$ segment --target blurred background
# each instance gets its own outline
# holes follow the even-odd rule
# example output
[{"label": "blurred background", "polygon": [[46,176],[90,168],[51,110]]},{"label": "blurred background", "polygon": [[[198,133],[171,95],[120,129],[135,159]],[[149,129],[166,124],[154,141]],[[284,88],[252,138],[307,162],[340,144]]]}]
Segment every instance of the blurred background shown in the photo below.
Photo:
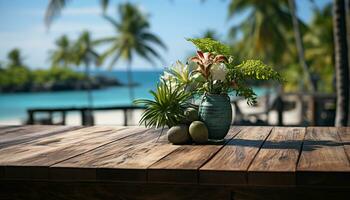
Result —
[{"label": "blurred background", "polygon": [[132,100],[139,98],[151,98],[149,90],[154,89],[162,71],[177,60],[184,61],[195,53],[195,48],[184,38],[201,37],[208,37],[222,41],[232,47],[232,53],[237,60],[252,59],[260,59],[281,73],[287,81],[281,86],[271,83],[251,82],[259,98],[257,106],[249,107],[244,100],[231,96],[234,118],[233,124],[256,125],[278,125],[299,126],[318,125],[322,126],[345,125],[350,123],[349,108],[349,53],[347,49],[350,31],[346,32],[346,26],[349,26],[349,1],[329,0],[278,0],[152,0],[148,1],[134,0],[127,1],[109,0],[38,0],[34,1],[18,0],[0,0],[0,124],[12,124],[125,125],[137,125],[143,108],[132,104]]}]

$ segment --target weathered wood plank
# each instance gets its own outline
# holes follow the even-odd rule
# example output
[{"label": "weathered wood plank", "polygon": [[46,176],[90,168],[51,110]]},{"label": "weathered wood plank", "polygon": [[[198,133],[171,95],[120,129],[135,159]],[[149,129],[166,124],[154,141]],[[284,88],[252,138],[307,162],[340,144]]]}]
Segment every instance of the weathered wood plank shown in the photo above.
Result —
[{"label": "weathered wood plank", "polygon": [[276,186],[286,185],[291,186],[295,185],[296,177],[295,173],[301,147],[305,134],[305,128],[297,128],[279,127],[275,127],[272,131],[269,136],[264,143],[262,147],[254,159],[248,170],[248,184],[252,185],[269,186],[269,185]]},{"label": "weathered wood plank", "polygon": [[209,184],[238,185],[247,185],[247,171],[249,166],[270,132],[273,127],[249,127],[243,129],[216,154],[210,161],[200,168],[199,173],[199,184]]},{"label": "weathered wood plank", "polygon": [[[162,183],[160,182],[173,183],[198,183],[198,169],[203,165],[210,159],[222,148],[224,144],[212,144],[210,145],[184,145],[174,151],[162,159],[150,166],[148,170],[148,181],[151,182]],[[233,138],[241,129],[241,127],[232,127],[229,132],[225,138],[227,141]]]},{"label": "weathered wood plank", "polygon": [[[98,178],[96,174],[96,169],[104,168],[106,171],[101,170],[100,176],[101,179],[105,179],[104,174],[108,174],[108,168],[116,164],[120,163],[120,156],[136,150],[141,146],[144,147],[146,142],[153,141],[157,140],[160,130],[148,129],[146,131],[144,130],[138,134],[135,134],[117,141],[108,144],[93,150],[72,158],[56,164],[50,167],[50,179],[73,180],[95,180]],[[118,177],[118,174],[116,173],[114,178]],[[121,172],[121,178],[123,178],[123,174]],[[138,177],[141,179],[143,177]]]},{"label": "weathered wood plank", "polygon": [[297,185],[308,185],[339,186],[350,185],[349,181],[350,175],[350,164],[343,145],[337,132],[337,128],[317,127],[307,128],[307,132],[304,141],[297,169]]},{"label": "weathered wood plank", "polygon": [[12,129],[2,133],[0,136],[0,149],[14,145],[30,141],[35,140],[39,138],[47,137],[52,135],[59,134],[65,131],[78,129],[82,127],[75,126],[77,127],[71,126],[59,126],[37,125],[30,125],[28,126],[24,126],[17,128]]},{"label": "weathered wood plank", "polygon": [[345,151],[349,159],[350,159],[350,127],[341,127],[337,128],[338,135],[340,136],[340,141],[341,139],[343,146],[344,144]]},{"label": "weathered wood plank", "polygon": [[57,135],[32,142],[28,144],[23,144],[0,150],[0,165],[5,166],[5,177],[9,179],[26,179],[24,178],[33,179],[47,179],[49,166],[53,165],[62,161],[81,154],[117,140],[145,130],[144,128],[136,128],[128,130],[124,128],[104,127],[90,127],[73,131],[69,131],[59,135]]},{"label": "weathered wood plank", "polygon": [[173,145],[168,142],[166,135],[157,141],[152,140],[136,147],[117,157],[111,159],[109,158],[102,161],[97,170],[97,178],[100,180],[111,180],[115,181],[138,182],[147,182],[147,168],[156,162],[175,150],[181,146],[177,145]]},{"label": "weathered wood plank", "polygon": [[17,125],[11,125],[7,126],[1,125],[0,128],[0,135],[7,132],[8,131],[19,129],[23,126]]}]

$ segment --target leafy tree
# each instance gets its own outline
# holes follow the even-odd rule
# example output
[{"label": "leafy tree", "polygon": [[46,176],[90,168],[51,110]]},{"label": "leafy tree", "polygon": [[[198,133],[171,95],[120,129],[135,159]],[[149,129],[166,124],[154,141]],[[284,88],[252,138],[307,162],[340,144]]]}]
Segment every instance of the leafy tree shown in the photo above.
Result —
[{"label": "leafy tree", "polygon": [[94,51],[93,46],[91,38],[90,33],[86,31],[84,31],[75,43],[73,47],[72,46],[73,52],[72,61],[78,66],[82,65],[82,63],[85,67],[86,80],[88,81],[88,97],[89,107],[92,107],[93,103],[93,99],[91,90],[90,75],[90,67],[93,63],[97,66],[99,63],[99,55]]},{"label": "leafy tree", "polygon": [[220,37],[219,36],[217,32],[213,29],[209,29],[207,30],[202,34],[201,38],[209,38],[215,40],[219,40]]},{"label": "leafy tree", "polygon": [[304,35],[305,49],[305,57],[309,64],[311,68],[311,72],[320,75],[320,80],[318,83],[318,91],[323,92],[335,92],[333,81],[334,77],[334,40],[333,33],[332,10],[332,4],[327,4],[323,9],[314,8],[314,15],[309,26],[308,32]]},{"label": "leafy tree", "polygon": [[299,62],[303,69],[304,73],[304,75],[309,82],[309,85],[312,92],[315,92],[316,90],[317,89],[315,84],[314,83],[312,76],[310,72],[310,68],[305,59],[305,53],[303,41],[302,34],[300,30],[299,20],[296,13],[296,9],[295,0],[288,0],[290,13],[292,17],[293,26],[294,38],[296,44]]},{"label": "leafy tree", "polygon": [[11,67],[21,67],[25,66],[23,64],[23,58],[19,49],[16,49],[18,48],[12,50],[8,53],[7,57],[8,61],[8,66]]},{"label": "leafy tree", "polygon": [[[298,71],[297,76],[291,81],[294,85],[303,81],[300,77],[300,73],[304,73],[306,77],[311,89],[313,88],[309,68],[305,62],[303,50],[302,35],[306,28],[304,24],[297,18],[293,0],[282,0],[278,1],[270,0],[263,1],[255,0],[231,0],[229,7],[229,17],[234,17],[243,14],[247,16],[230,30],[230,37],[233,39],[235,55],[241,57],[256,58],[261,59],[266,63],[279,67],[279,71],[287,73]],[[301,66],[295,65],[296,61],[295,58],[299,58]],[[291,83],[289,79],[287,83]],[[292,78],[290,75],[288,78]],[[295,34],[293,35],[293,30]]]},{"label": "leafy tree", "polygon": [[16,48],[10,51],[7,56],[8,61],[7,62],[7,69],[5,69],[3,75],[1,83],[3,85],[6,87],[10,87],[14,86],[18,89],[20,89],[24,87],[29,87],[29,81],[30,83],[32,77],[31,74],[30,70],[27,68],[23,62],[23,58],[20,50]]},{"label": "leafy tree", "polygon": [[70,41],[66,35],[63,35],[55,42],[57,49],[52,51],[50,54],[50,59],[53,67],[54,66],[59,66],[68,67],[69,65],[72,61],[72,53]]},{"label": "leafy tree", "polygon": [[127,68],[129,91],[130,100],[132,101],[134,99],[134,95],[132,85],[133,83],[132,78],[131,67],[132,61],[134,56],[137,55],[146,60],[154,64],[154,58],[162,60],[160,55],[153,47],[153,45],[157,45],[165,50],[166,48],[165,44],[155,35],[149,31],[150,25],[146,16],[136,7],[130,3],[120,4],[118,8],[119,22],[108,16],[105,16],[105,19],[115,27],[116,35],[104,38],[96,41],[95,44],[111,44],[107,51],[102,54],[102,60],[111,57],[112,59],[110,64],[110,68],[114,65],[121,59],[125,60],[127,63]]},{"label": "leafy tree", "polygon": [[[230,29],[230,35],[232,39],[238,40],[236,48],[241,52],[241,56],[244,57],[259,58],[264,60],[264,62],[278,64],[282,63],[283,54],[286,53],[282,50],[291,51],[287,48],[289,42],[286,36],[292,29],[292,22],[288,6],[288,2],[285,0],[278,1],[272,0],[263,1],[257,0],[231,0],[229,7],[229,17],[232,18],[246,12],[247,16],[236,25]],[[243,34],[241,38],[239,38],[239,33]]]}]

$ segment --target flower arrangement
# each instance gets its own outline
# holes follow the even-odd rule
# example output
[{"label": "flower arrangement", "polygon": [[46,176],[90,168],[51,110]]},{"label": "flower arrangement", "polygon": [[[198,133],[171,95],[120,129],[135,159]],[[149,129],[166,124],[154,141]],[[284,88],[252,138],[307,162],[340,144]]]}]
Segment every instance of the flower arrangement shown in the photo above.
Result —
[{"label": "flower arrangement", "polygon": [[[235,63],[229,47],[216,40],[205,38],[198,39],[187,39],[197,47],[197,51],[196,56],[189,58],[185,64],[179,61],[165,70],[162,75],[155,91],[150,91],[155,100],[139,99],[134,103],[146,105],[146,109],[142,116],[140,123],[148,127],[152,126],[165,128],[165,126],[169,126],[168,137],[169,141],[176,143],[186,143],[192,140],[197,143],[203,143],[208,139],[222,139],[226,134],[231,123],[232,113],[228,93],[235,92],[237,96],[241,96],[247,99],[247,104],[252,105],[256,103],[256,95],[251,87],[247,83],[248,80],[274,80],[281,81],[281,76],[269,66],[258,60],[246,60],[239,64]],[[192,100],[202,96],[201,105],[194,105]],[[225,125],[221,125],[223,121],[226,121]]]}]

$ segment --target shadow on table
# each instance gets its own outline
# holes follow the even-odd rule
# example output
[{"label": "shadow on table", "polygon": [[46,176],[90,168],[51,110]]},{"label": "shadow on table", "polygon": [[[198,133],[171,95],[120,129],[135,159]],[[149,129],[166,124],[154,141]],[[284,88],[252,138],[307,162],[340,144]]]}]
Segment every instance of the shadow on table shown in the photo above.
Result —
[{"label": "shadow on table", "polygon": [[[299,141],[295,140],[277,141],[267,141],[259,140],[239,139],[233,139],[229,141],[228,141],[226,145],[238,146],[245,147],[252,147],[264,149],[294,149],[298,150],[302,147],[303,151],[310,151],[315,150],[319,148],[326,147],[333,147],[337,146],[350,145],[350,142],[337,142],[329,140],[325,140],[315,141],[309,140]],[[263,147],[260,146],[263,144]]]}]

